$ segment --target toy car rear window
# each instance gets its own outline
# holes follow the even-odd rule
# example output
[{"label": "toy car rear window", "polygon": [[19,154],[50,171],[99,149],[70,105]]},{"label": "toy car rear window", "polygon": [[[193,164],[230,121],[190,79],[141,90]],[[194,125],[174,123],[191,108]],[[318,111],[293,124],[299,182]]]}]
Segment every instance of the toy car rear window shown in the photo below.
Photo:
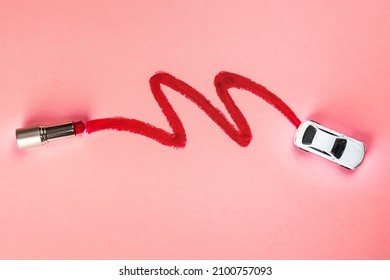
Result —
[{"label": "toy car rear window", "polygon": [[316,133],[316,128],[315,128],[311,125],[309,125],[306,130],[304,134],[302,139],[302,143],[306,145],[310,145],[312,142]]},{"label": "toy car rear window", "polygon": [[347,142],[347,140],[345,139],[337,138],[335,141],[335,142],[331,151],[331,152],[338,160],[341,157],[345,149]]}]

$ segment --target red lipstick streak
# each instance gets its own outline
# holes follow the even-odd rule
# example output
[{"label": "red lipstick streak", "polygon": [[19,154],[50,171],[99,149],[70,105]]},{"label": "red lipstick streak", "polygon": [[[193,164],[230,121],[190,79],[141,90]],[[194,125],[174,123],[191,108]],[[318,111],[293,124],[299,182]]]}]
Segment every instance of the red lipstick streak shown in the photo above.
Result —
[{"label": "red lipstick streak", "polygon": [[221,72],[216,75],[214,82],[217,94],[223,103],[237,128],[230,122],[220,110],[213,106],[207,98],[198,91],[186,83],[165,72],[159,72],[152,76],[149,81],[151,90],[156,100],[167,120],[173,132],[169,132],[145,122],[139,120],[117,117],[92,120],[86,122],[85,128],[88,133],[109,129],[131,132],[148,137],[164,145],[179,148],[185,147],[186,143],[186,134],[182,122],[170,103],[160,85],[165,85],[184,96],[194,103],[202,110],[233,140],[242,147],[246,147],[250,142],[252,138],[252,134],[247,121],[242,113],[233,100],[229,92],[230,88],[242,89],[250,92],[263,99],[282,113],[295,127],[299,126],[301,122],[294,113],[281,99],[261,85],[245,77],[229,72]]}]

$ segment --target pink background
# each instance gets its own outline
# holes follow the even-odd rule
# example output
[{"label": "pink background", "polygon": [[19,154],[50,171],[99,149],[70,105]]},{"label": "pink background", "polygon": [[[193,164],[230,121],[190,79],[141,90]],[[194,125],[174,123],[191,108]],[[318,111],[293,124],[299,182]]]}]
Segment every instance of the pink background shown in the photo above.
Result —
[{"label": "pink background", "polygon": [[[0,154],[1,173],[0,196],[0,258],[11,259],[278,259],[390,259],[390,254],[390,129],[388,120],[390,116],[390,5],[389,1],[61,1],[0,1]],[[113,132],[103,132],[49,144],[35,149],[20,151],[16,147],[14,129],[27,125],[116,116],[137,118],[168,130],[168,125],[151,94],[147,80],[157,71],[166,71],[197,88],[225,113],[213,87],[214,75],[223,70],[234,72],[255,80],[279,95],[302,119],[313,119],[331,128],[364,141],[367,147],[365,162],[354,172],[349,172],[321,158],[301,152],[293,144],[295,129],[279,112],[251,94],[235,90],[230,91],[251,126],[254,137],[248,148],[241,148],[229,138],[203,113],[185,98],[167,89],[168,96],[187,130],[188,146],[181,150],[168,148],[142,136]]]}]

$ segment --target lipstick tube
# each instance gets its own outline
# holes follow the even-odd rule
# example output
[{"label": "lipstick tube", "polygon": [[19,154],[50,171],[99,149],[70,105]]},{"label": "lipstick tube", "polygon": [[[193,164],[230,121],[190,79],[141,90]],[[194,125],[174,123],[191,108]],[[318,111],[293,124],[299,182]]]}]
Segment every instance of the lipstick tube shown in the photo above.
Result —
[{"label": "lipstick tube", "polygon": [[75,124],[74,122],[66,122],[58,124],[46,126],[36,126],[16,129],[16,136],[17,144],[20,149],[31,148],[31,147],[40,146],[53,140],[68,138],[76,135]]}]

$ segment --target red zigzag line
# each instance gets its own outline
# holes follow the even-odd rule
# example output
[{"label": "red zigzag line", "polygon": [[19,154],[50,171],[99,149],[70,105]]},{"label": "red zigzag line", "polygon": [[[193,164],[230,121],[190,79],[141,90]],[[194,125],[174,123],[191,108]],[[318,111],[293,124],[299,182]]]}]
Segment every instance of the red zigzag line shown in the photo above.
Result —
[{"label": "red zigzag line", "polygon": [[184,96],[194,103],[202,110],[233,140],[242,147],[248,146],[252,138],[252,134],[247,121],[229,93],[230,88],[242,89],[248,91],[261,98],[273,106],[283,114],[295,127],[299,126],[301,122],[294,113],[281,99],[261,85],[249,79],[234,73],[226,72],[221,72],[216,75],[214,82],[217,94],[223,103],[237,128],[230,122],[220,110],[213,106],[209,100],[198,91],[186,83],[165,72],[158,72],[150,78],[150,87],[153,95],[165,116],[169,124],[172,129],[173,133],[167,131],[139,120],[117,117],[92,120],[86,122],[86,132],[91,133],[102,130],[111,129],[130,132],[146,136],[164,145],[179,148],[185,147],[187,139],[184,127],[179,117],[168,100],[160,85],[165,85]]}]

